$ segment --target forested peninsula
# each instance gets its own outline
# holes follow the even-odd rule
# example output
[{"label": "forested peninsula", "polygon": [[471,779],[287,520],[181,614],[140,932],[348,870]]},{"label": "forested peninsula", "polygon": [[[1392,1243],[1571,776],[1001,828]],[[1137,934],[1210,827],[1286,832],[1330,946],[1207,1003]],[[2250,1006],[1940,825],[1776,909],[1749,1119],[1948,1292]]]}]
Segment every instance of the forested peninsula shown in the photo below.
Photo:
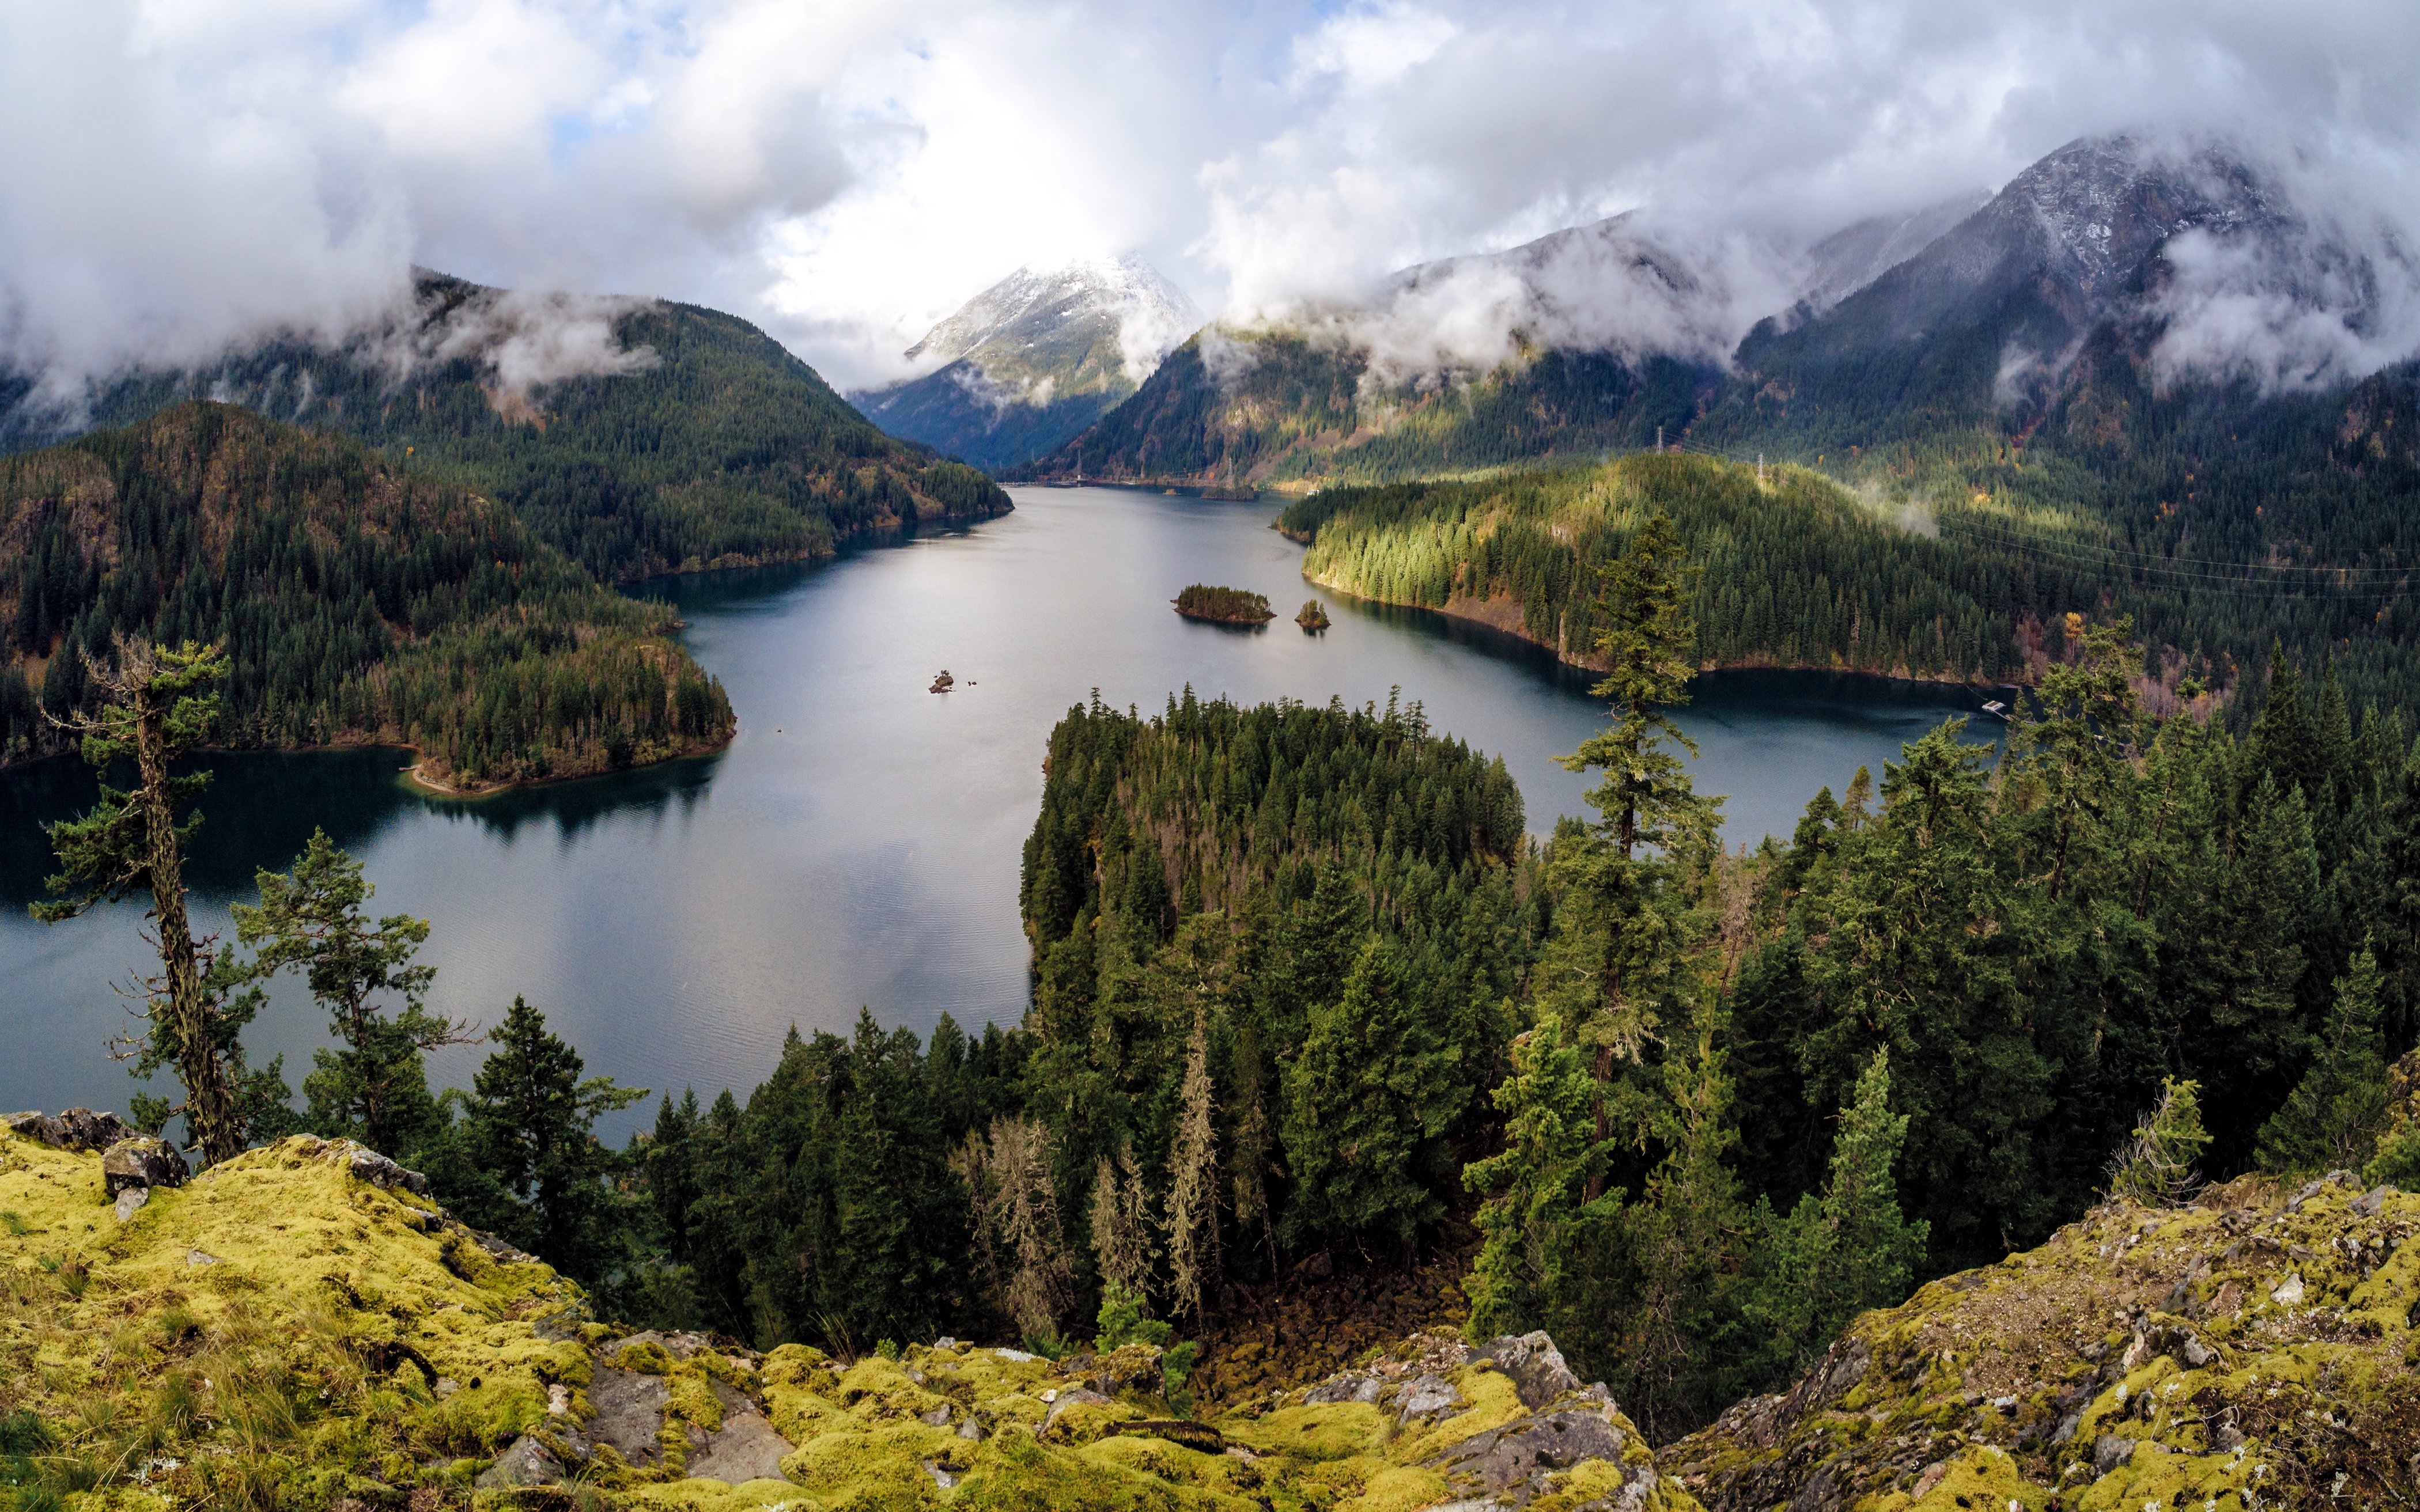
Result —
[{"label": "forested peninsula", "polygon": [[1652,451],[1591,464],[1456,479],[1331,487],[1293,502],[1277,526],[1307,546],[1304,577],[1342,593],[1478,620],[1555,650],[1567,662],[1603,670],[1596,576],[1655,510],[1669,515],[1693,561],[1689,593],[1696,667],[1775,666],[1838,670],[1978,685],[2028,683],[2069,653],[2067,618],[2128,609],[2145,643],[2134,672],[2148,706],[2164,713],[2207,697],[2241,727],[2242,693],[2277,645],[2308,667],[2327,663],[2350,702],[2420,717],[2420,687],[2376,637],[2400,633],[2401,603],[2336,594],[2287,567],[2224,588],[2083,547],[2007,549],[2022,532],[2053,528],[2099,538],[2052,502],[2060,473],[2005,458],[1962,502],[1928,505],[1900,490],[1854,489],[1812,469]]},{"label": "forested peninsula", "polygon": [[385,743],[417,748],[423,779],[454,791],[581,775],[708,749],[726,741],[736,726],[727,696],[675,640],[671,610],[613,593],[499,503],[345,440],[278,424],[232,406],[199,401],[174,407],[135,426],[89,435],[65,445],[0,460],[0,761],[69,749],[70,739],[39,712],[68,717],[86,703],[85,656],[108,658],[115,638],[222,643],[230,660],[214,743],[246,748]]}]

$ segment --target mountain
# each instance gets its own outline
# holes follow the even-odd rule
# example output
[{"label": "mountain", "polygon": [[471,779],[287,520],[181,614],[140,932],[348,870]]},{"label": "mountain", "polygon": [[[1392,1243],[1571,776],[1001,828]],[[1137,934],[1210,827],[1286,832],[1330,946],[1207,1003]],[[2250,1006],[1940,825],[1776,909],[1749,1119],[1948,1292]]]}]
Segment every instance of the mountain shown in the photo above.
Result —
[{"label": "mountain", "polygon": [[[1682,236],[1626,218],[1556,235],[1512,253],[1407,270],[1370,302],[1241,330],[1213,325],[1090,430],[1025,471],[1030,476],[1313,485],[1375,483],[1532,464],[1668,442],[1809,465],[1854,486],[1889,518],[1938,532],[1994,581],[2014,564],[2032,584],[1997,607],[2009,646],[2029,665],[2058,640],[2032,621],[2047,606],[2128,611],[2171,660],[2206,661],[2223,685],[2265,663],[2271,641],[2335,665],[2351,697],[2420,712],[2420,614],[2408,576],[2420,549],[2420,365],[2400,348],[2397,311],[2420,297],[2420,266],[2391,232],[2309,192],[2302,169],[2229,144],[2116,136],[2076,141],[2043,158],[1962,217],[1960,204],[1849,227],[1778,265],[1740,240]],[[1412,546],[1369,542],[1383,556]]]},{"label": "mountain", "polygon": [[499,503],[346,440],[207,401],[177,405],[132,427],[89,434],[65,445],[0,459],[0,762],[68,748],[34,705],[65,715],[86,698],[82,654],[105,656],[115,635],[221,642],[228,657],[217,744],[283,747],[374,742],[418,747],[423,779],[455,788],[582,774],[709,748],[728,739],[735,725],[726,696],[678,644],[670,609],[608,591]]},{"label": "mountain", "polygon": [[[1820,317],[1785,329],[1771,321],[1748,336],[1737,353],[1744,378],[1725,397],[1753,414],[1752,430],[1857,440],[1923,435],[1944,424],[1993,424],[2035,412],[2114,355],[2148,366],[2175,313],[2165,299],[2180,276],[2177,249],[2211,239],[2250,248],[2274,271],[2282,298],[2300,298],[2289,245],[2310,230],[2275,177],[2223,147],[2205,146],[2189,153],[2124,136],[2073,142],[2026,169],[1987,203],[1923,249],[1840,300]],[[2096,336],[2105,348],[2099,359],[2075,367]],[[1744,428],[1741,417],[1718,411],[1715,428]],[[2340,244],[2321,255],[2332,263],[2350,256]]]},{"label": "mountain", "polygon": [[1046,272],[1023,268],[978,296],[908,348],[908,358],[942,364],[921,377],[850,396],[854,404],[886,431],[994,471],[1018,466],[1055,448],[1133,392],[1174,345],[1201,323],[1191,301],[1140,257],[1129,255],[1111,260],[1081,262]]},{"label": "mountain", "polygon": [[425,271],[393,317],[335,346],[278,338],[201,368],[124,374],[74,403],[57,404],[23,377],[0,382],[0,451],[53,443],[92,425],[123,425],[197,397],[236,403],[278,420],[343,434],[506,505],[542,539],[607,582],[694,569],[830,556],[845,542],[924,518],[983,518],[1011,508],[1005,493],[972,470],[882,434],[768,335],[735,316],[686,304],[499,290]]},{"label": "mountain", "polygon": [[1023,471],[1026,475],[1269,483],[1326,478],[1379,480],[1650,444],[1660,432],[1677,438],[1721,392],[1730,353],[1748,330],[1777,311],[1810,316],[1944,232],[1971,203],[1962,199],[1906,217],[1860,223],[1799,254],[1754,237],[1659,224],[1637,212],[1561,230],[1501,252],[1444,259],[1401,270],[1363,300],[1302,306],[1244,323],[1223,322],[1199,332],[1128,399],[1089,430]]},{"label": "mountain", "polygon": [[1869,217],[1825,237],[1810,248],[1802,301],[1807,309],[1817,314],[1869,285],[1886,271],[1921,253],[1991,200],[1989,193],[1979,191],[1970,195],[1955,196],[1904,216]]}]

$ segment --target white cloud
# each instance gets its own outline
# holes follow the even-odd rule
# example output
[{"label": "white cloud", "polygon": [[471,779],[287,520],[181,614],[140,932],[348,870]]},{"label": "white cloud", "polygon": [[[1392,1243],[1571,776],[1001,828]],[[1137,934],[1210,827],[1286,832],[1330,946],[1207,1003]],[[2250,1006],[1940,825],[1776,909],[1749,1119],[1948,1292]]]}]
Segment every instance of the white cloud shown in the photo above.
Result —
[{"label": "white cloud", "polygon": [[[1711,342],[1762,276],[1750,265],[1795,234],[1996,183],[2070,137],[2152,121],[2226,126],[2261,141],[2297,143],[2410,245],[2420,10],[2404,0],[2344,0],[2288,8],[2251,0],[1392,0],[1388,3],[1011,0],[85,0],[0,8],[0,129],[16,147],[0,164],[0,351],[70,380],[134,358],[188,362],[270,329],[340,330],[391,309],[413,260],[492,283],[694,299],[758,319],[844,385],[883,378],[931,320],[1016,267],[1140,250],[1205,307],[1251,309],[1367,291],[1392,270],[1652,206],[1662,224],[1731,228],[1688,258],[1728,294],[1674,328],[1649,288],[1616,279],[1612,327]],[[2189,255],[2173,297],[2266,351],[2275,374],[2359,365],[2407,336],[2390,309],[2328,327],[2325,305],[2260,306],[2218,247]],[[1441,350],[1476,352],[1520,323],[1560,316],[1475,269],[1409,304]],[[2177,363],[2219,361],[2177,345]]]}]

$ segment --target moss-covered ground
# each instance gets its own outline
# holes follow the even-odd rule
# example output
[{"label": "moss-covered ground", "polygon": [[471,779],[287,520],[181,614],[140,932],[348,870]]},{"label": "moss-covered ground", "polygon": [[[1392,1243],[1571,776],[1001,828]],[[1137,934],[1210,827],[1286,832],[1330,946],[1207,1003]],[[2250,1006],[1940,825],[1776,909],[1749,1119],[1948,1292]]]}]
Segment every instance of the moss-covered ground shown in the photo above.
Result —
[{"label": "moss-covered ground", "polygon": [[349,1145],[298,1138],[243,1155],[117,1219],[95,1157],[0,1133],[0,1504],[23,1512],[136,1512],[206,1506],[415,1512],[471,1506],[811,1512],[941,1507],[1363,1512],[1492,1504],[1625,1512],[2259,1512],[2276,1505],[2410,1506],[2420,1472],[2419,1198],[2338,1180],[2290,1190],[2246,1180],[2176,1211],[2105,1205],[2039,1249],[1927,1287],[1902,1307],[1867,1315],[1792,1392],[1740,1403],[1714,1427],[1654,1456],[1603,1392],[1510,1373],[1441,1333],[1367,1349],[1322,1382],[1274,1383],[1192,1423],[1172,1412],[1156,1350],[1057,1360],[954,1343],[844,1362],[799,1344],[762,1354],[697,1335],[626,1335],[546,1266],[465,1229],[423,1199],[362,1179]]},{"label": "moss-covered ground", "polygon": [[2296,1188],[2247,1177],[2180,1209],[2148,1210],[2113,1200],[2037,1249],[1929,1285],[1900,1308],[1867,1314],[1791,1393],[1741,1402],[1710,1428],[1666,1448],[1658,1461],[1717,1512],[1791,1503],[1804,1512],[1826,1508],[2091,1512],[2247,1512],[2280,1505],[2410,1506],[2420,1497],[2420,1197],[2338,1178]]}]

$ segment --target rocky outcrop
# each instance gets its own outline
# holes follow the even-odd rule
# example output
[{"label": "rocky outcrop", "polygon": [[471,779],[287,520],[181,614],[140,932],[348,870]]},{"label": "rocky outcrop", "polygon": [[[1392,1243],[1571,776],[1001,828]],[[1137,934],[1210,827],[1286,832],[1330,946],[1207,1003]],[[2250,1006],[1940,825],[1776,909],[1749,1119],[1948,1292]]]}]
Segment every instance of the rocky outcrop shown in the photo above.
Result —
[{"label": "rocky outcrop", "polygon": [[102,1153],[101,1171],[105,1193],[114,1199],[131,1189],[182,1186],[191,1177],[191,1168],[174,1145],[155,1136],[138,1135],[112,1143]]},{"label": "rocky outcrop", "polygon": [[48,1117],[39,1112],[22,1112],[0,1117],[0,1123],[15,1134],[62,1150],[99,1151],[142,1133],[116,1114],[77,1107]]},{"label": "rocky outcrop", "polygon": [[1707,1428],[1658,1452],[1657,1463],[1715,1512],[1823,1512],[1864,1506],[2132,1512],[2135,1507],[2400,1504],[2420,1489],[2420,1196],[2363,1185],[2344,1172],[2294,1187],[2248,1177],[2178,1209],[2148,1210],[2113,1200],[2032,1251],[1929,1285],[1901,1307],[1864,1315],[1788,1392],[1741,1401]]}]

